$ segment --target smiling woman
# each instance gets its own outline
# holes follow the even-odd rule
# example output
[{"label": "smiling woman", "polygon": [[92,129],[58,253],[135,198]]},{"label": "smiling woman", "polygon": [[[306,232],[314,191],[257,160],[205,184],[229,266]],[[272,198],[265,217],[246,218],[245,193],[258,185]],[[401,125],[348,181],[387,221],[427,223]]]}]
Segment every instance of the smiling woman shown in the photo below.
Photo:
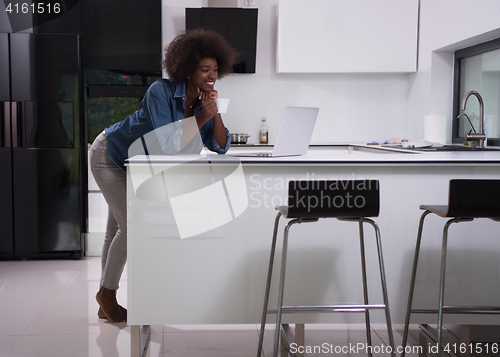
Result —
[{"label": "smiling woman", "polygon": [[219,94],[214,88],[216,80],[232,72],[232,67],[237,52],[217,33],[203,30],[196,30],[178,36],[166,49],[163,66],[171,79],[159,79],[150,86],[141,103],[141,109],[119,122],[107,127],[95,140],[90,151],[91,171],[108,205],[108,219],[102,255],[102,269],[100,289],[95,298],[100,306],[98,313],[99,317],[107,319],[111,322],[127,321],[127,310],[119,305],[116,299],[116,292],[127,257],[127,227],[126,176],[124,162],[129,157],[129,148],[134,142],[143,140],[148,133],[154,133],[158,140],[163,154],[190,153],[199,153],[204,145],[210,150],[223,155],[230,148],[229,132],[225,127],[215,101]]},{"label": "smiling woman", "polygon": [[[215,100],[219,95],[214,89],[215,81],[233,72],[233,65],[238,54],[221,35],[215,32],[201,29],[195,29],[178,36],[166,47],[164,59],[162,65],[171,80],[178,83],[185,82],[185,100],[184,105],[185,109],[184,118],[195,116],[194,112],[199,101],[203,103],[201,111],[196,117],[198,129],[202,128],[205,123],[212,118],[214,127],[213,133],[215,141],[222,147],[231,141],[227,139],[220,114],[217,113],[217,107]],[[195,134],[197,128],[194,128],[181,139],[181,146],[185,145]]]}]

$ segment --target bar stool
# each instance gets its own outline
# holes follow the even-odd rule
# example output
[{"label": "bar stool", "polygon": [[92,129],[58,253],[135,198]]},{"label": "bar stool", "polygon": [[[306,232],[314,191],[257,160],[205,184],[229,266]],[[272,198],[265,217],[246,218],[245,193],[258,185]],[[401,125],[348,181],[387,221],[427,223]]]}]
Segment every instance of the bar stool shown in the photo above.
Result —
[{"label": "bar stool", "polygon": [[[500,314],[500,307],[482,306],[444,306],[445,277],[448,231],[451,224],[455,223],[472,221],[476,218],[489,218],[500,223],[500,180],[470,179],[455,179],[449,181],[449,200],[448,205],[421,205],[420,209],[425,210],[420,219],[412,272],[402,345],[403,349],[401,357],[405,355],[404,348],[406,347],[411,313],[438,313],[437,341],[439,357],[441,349],[443,318],[443,313],[482,314]],[[437,310],[412,309],[412,304],[421,239],[425,217],[432,213],[439,215],[437,216],[452,218],[446,222],[443,232],[439,297],[439,306]]]},{"label": "bar stool", "polygon": [[[365,318],[367,341],[371,347],[370,319],[369,314],[369,309],[384,309],[389,337],[389,342],[392,349],[392,356],[395,357],[394,342],[390,314],[379,228],[375,222],[367,217],[377,217],[379,213],[379,180],[317,180],[315,181],[290,181],[288,188],[288,205],[276,207],[278,211],[275,221],[263,308],[257,357],[261,355],[266,318],[268,314],[277,314],[275,331],[273,356],[277,357],[280,336],[286,337],[285,333],[281,331],[281,318],[283,313],[314,312],[357,312],[365,313]],[[320,218],[336,218],[342,221],[356,222],[359,224],[364,304],[354,305],[292,306],[283,306],[283,301],[288,239],[290,227],[295,224],[317,222]],[[371,224],[375,230],[382,289],[384,304],[369,304],[368,297],[363,228],[363,223]],[[268,310],[268,304],[279,221],[281,216],[290,220],[284,230],[283,246],[277,310]],[[371,357],[371,349],[368,353]]]}]

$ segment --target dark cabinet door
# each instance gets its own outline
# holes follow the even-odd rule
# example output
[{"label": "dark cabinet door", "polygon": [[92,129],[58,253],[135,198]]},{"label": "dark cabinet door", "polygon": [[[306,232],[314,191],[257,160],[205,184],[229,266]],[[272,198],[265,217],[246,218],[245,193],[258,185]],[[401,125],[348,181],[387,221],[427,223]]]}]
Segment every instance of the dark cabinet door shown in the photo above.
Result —
[{"label": "dark cabinet door", "polygon": [[85,44],[84,59],[86,69],[99,70],[129,70],[133,71],[150,70],[160,71],[162,55],[161,24],[162,0],[147,0],[138,2],[137,0],[87,0],[82,3],[82,33]]},{"label": "dark cabinet door", "polygon": [[0,101],[4,102],[10,100],[9,85],[9,38],[7,33],[0,33]]},{"label": "dark cabinet door", "polygon": [[13,258],[13,250],[14,246],[13,233],[13,220],[12,181],[12,169],[11,148],[0,147],[0,162],[1,166],[0,173],[0,250],[0,259],[9,259]]},{"label": "dark cabinet door", "polygon": [[80,184],[79,125],[79,74],[78,35],[21,34],[15,33],[10,35],[12,113],[12,185],[14,213],[15,258],[27,258],[47,255],[52,253],[78,251],[81,249],[80,236]]},{"label": "dark cabinet door", "polygon": [[9,41],[8,34],[4,33],[0,33],[0,259],[9,259],[13,258],[13,221],[12,180],[12,163],[11,132],[10,128],[11,122],[11,110],[9,82]]}]

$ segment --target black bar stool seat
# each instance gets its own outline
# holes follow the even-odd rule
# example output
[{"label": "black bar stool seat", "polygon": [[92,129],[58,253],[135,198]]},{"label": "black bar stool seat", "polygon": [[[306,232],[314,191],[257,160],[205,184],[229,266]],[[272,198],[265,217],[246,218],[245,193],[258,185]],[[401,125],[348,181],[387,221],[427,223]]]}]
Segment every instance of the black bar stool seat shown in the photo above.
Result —
[{"label": "black bar stool seat", "polygon": [[[401,357],[405,355],[404,348],[407,342],[411,313],[438,313],[437,344],[441,346],[442,337],[443,313],[466,314],[480,313],[485,314],[500,314],[500,307],[482,306],[444,306],[444,295],[448,230],[451,224],[455,223],[472,221],[476,218],[488,218],[500,222],[500,180],[482,179],[454,179],[449,181],[449,192],[448,205],[421,205],[420,209],[424,211],[420,219],[412,272],[408,302],[403,335],[403,350]],[[422,234],[425,217],[432,213],[444,218],[451,218],[444,226],[443,233],[439,295],[439,305],[438,310],[420,309],[412,309],[412,303]],[[438,354],[440,355],[441,347]]]},{"label": "black bar stool seat", "polygon": [[[266,318],[268,314],[276,314],[276,328],[274,338],[274,345],[273,356],[277,357],[281,332],[281,318],[283,313],[312,312],[360,312],[365,313],[365,318],[367,341],[371,347],[370,319],[369,314],[369,309],[384,309],[390,344],[392,351],[392,356],[395,357],[394,343],[389,306],[380,235],[379,229],[375,222],[367,217],[377,217],[379,213],[379,180],[304,180],[302,181],[290,181],[288,187],[288,205],[276,207],[278,211],[275,221],[264,301],[259,339],[259,343],[257,356],[260,357],[262,349]],[[284,287],[289,229],[293,224],[316,222],[321,218],[335,218],[339,220],[359,223],[363,289],[364,295],[364,304],[354,305],[341,304],[337,305],[309,306],[283,306]],[[368,300],[367,280],[363,228],[363,223],[367,223],[373,226],[375,230],[383,297],[384,304],[370,304]],[[268,310],[268,304],[279,221],[281,217],[291,219],[284,230],[282,257],[277,310]]]}]

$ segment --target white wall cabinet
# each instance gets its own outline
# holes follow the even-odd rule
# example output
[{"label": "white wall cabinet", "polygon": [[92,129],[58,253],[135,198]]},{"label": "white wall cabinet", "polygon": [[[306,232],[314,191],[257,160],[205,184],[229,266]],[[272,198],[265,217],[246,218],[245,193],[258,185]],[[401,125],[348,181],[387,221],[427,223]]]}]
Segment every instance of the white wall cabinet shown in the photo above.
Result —
[{"label": "white wall cabinet", "polygon": [[419,9],[418,0],[280,0],[278,5],[277,56],[277,73],[404,73],[415,72],[417,68],[418,15]]}]

